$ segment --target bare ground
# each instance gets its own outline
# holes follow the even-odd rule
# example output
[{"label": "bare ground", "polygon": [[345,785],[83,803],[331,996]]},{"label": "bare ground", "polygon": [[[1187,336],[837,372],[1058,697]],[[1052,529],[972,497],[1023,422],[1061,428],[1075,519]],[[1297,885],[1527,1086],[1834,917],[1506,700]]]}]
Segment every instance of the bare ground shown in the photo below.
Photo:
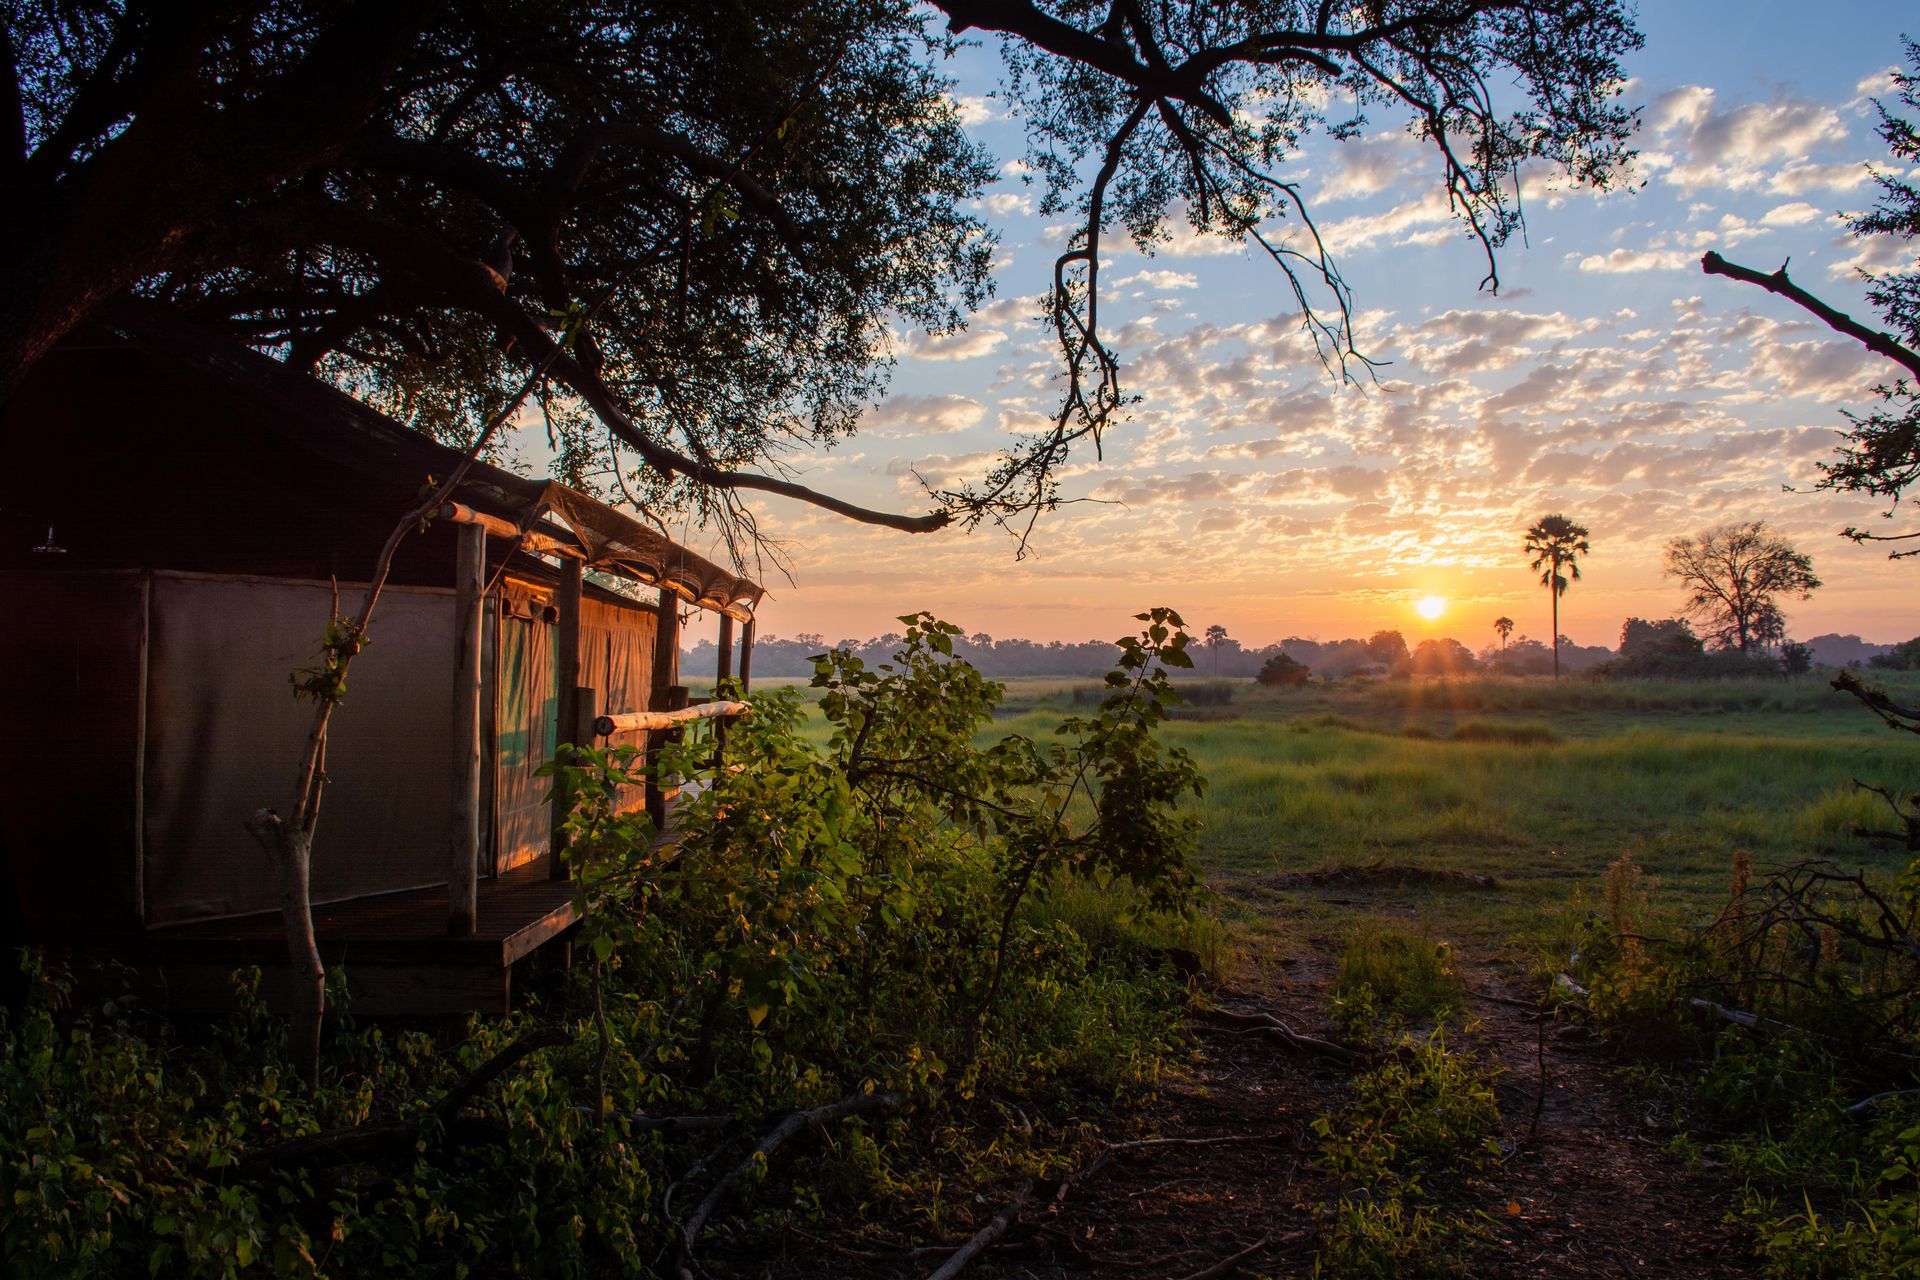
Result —
[{"label": "bare ground", "polygon": [[[1347,1190],[1316,1168],[1312,1121],[1347,1098],[1355,1066],[1290,1048],[1272,1036],[1200,1020],[1189,1067],[1107,1138],[1115,1146],[1065,1182],[1037,1186],[1000,1239],[965,1271],[983,1280],[1095,1280],[1310,1276],[1325,1209]],[[1729,1219],[1733,1189],[1713,1169],[1690,1165],[1666,1151],[1664,1125],[1649,1103],[1620,1080],[1615,1059],[1575,1024],[1540,1017],[1523,980],[1497,963],[1466,963],[1470,1018],[1449,1040],[1498,1062],[1503,1157],[1483,1176],[1428,1184],[1434,1203],[1483,1224],[1484,1242],[1467,1258],[1466,1273],[1478,1279],[1681,1277],[1708,1280],[1759,1275],[1746,1226]],[[1303,1034],[1330,1038],[1325,1012],[1335,961],[1322,946],[1274,963],[1250,963],[1209,1000],[1220,1008],[1274,1014]],[[943,1250],[865,1251],[787,1235],[770,1255],[732,1256],[720,1271],[774,1275],[923,1276],[943,1262]],[[982,1200],[954,1234],[955,1244],[1008,1206]]]}]

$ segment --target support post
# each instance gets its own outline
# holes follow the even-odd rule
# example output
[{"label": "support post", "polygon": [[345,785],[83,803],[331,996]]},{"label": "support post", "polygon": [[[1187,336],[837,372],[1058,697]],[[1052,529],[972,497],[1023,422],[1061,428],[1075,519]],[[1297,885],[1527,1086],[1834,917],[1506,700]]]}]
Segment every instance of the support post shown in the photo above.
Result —
[{"label": "support post", "polygon": [[[663,586],[659,591],[658,618],[650,684],[649,710],[664,711],[669,709],[669,692],[676,682],[679,639],[679,613],[678,597]],[[661,748],[667,740],[663,731],[653,731],[646,738],[645,773],[645,802],[647,812],[657,833],[665,829],[666,787],[658,774]]]},{"label": "support post", "polygon": [[452,753],[453,795],[448,857],[449,933],[455,936],[470,936],[476,929],[482,759],[481,719],[483,682],[481,667],[486,565],[486,529],[479,524],[456,526],[456,626],[457,646],[454,687]]},{"label": "support post", "polygon": [[[650,766],[646,796],[647,811],[657,833],[665,832],[667,821],[667,797],[671,780],[659,774],[659,755],[661,748],[670,743],[681,741],[685,731],[678,726],[674,728],[650,733],[648,738]],[[654,701],[658,709],[664,711],[676,711],[684,709],[689,703],[688,691],[685,686],[671,685],[656,693]]]},{"label": "support post", "polygon": [[[579,715],[576,694],[580,676],[581,612],[584,566],[579,560],[564,560],[561,565],[561,579],[555,602],[557,615],[555,633],[557,713],[557,741],[560,746],[574,745],[588,740],[579,735]],[[570,808],[571,799],[557,783],[552,804],[549,866],[550,878],[559,880],[568,878],[561,829]]]},{"label": "support post", "polygon": [[[550,852],[550,880],[567,880],[572,873],[567,858],[569,843],[562,826],[572,807],[575,794],[556,777],[553,805],[554,824]],[[571,726],[562,723],[559,738],[568,745],[589,746],[593,743],[598,709],[597,689],[580,686],[573,689],[571,698],[567,700],[575,710],[576,720]]]},{"label": "support post", "polygon": [[718,687],[718,683],[731,678],[732,668],[734,633],[734,621],[730,614],[721,613],[719,620],[718,643],[718,660],[715,696],[721,696]]},{"label": "support post", "polygon": [[739,678],[741,694],[745,696],[750,689],[751,663],[756,630],[756,620],[750,617],[743,625],[740,643],[739,660]]}]

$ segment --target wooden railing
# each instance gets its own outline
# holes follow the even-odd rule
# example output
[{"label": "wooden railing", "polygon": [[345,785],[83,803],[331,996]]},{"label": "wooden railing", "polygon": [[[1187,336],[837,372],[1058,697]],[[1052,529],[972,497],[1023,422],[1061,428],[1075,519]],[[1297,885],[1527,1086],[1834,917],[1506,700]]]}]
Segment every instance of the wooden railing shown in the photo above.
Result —
[{"label": "wooden railing", "polygon": [[598,716],[593,723],[596,736],[606,737],[615,733],[640,731],[657,732],[668,731],[696,721],[708,719],[732,719],[747,715],[752,709],[749,703],[741,701],[713,700],[674,710],[637,712]]}]

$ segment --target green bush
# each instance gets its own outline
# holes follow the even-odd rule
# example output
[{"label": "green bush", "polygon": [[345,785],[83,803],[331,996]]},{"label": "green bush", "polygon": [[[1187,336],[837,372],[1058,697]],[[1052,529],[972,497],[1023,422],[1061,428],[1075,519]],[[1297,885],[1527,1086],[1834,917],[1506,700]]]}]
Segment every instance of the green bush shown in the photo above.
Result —
[{"label": "green bush", "polygon": [[1356,1079],[1350,1103],[1315,1120],[1312,1129],[1322,1144],[1317,1162],[1322,1170],[1353,1189],[1323,1211],[1314,1275],[1340,1280],[1391,1280],[1404,1276],[1458,1276],[1471,1274],[1472,1249],[1484,1237],[1484,1216],[1458,1213],[1434,1203],[1432,1180],[1442,1174],[1473,1180],[1499,1158],[1499,1116],[1493,1088],[1496,1073],[1470,1054],[1450,1051],[1440,1030],[1424,1038],[1404,1038],[1384,1063]]},{"label": "green bush", "polygon": [[[1192,820],[1182,807],[1201,787],[1191,761],[1156,737],[1172,696],[1165,668],[1187,665],[1178,616],[1155,610],[1128,642],[1097,706],[1042,741],[1015,734],[981,747],[1002,690],[952,654],[953,627],[916,615],[894,662],[872,670],[845,651],[821,657],[814,683],[830,731],[824,746],[808,740],[796,691],[756,691],[751,715],[730,727],[719,766],[711,736],[671,749],[664,767],[707,784],[679,810],[676,841],[660,844],[642,814],[617,810],[640,759],[630,750],[581,750],[557,770],[575,802],[566,820],[586,963],[528,992],[529,1014],[471,1021],[455,1045],[401,1025],[333,1027],[318,1091],[305,1093],[287,1072],[285,1031],[244,984],[239,1014],[191,1037],[126,1007],[68,1011],[53,980],[19,1017],[0,1021],[0,1266],[8,1276],[498,1274],[565,1276],[650,1272],[678,1240],[663,1203],[667,1187],[708,1186],[778,1114],[843,1097],[902,1090],[919,1103],[918,1117],[841,1127],[818,1180],[805,1172],[778,1212],[827,1218],[832,1195],[901,1197],[937,1217],[937,1199],[1014,1168],[1030,1176],[1084,1108],[1156,1079],[1174,1042],[1182,988],[1171,969],[1141,959],[1164,939],[1207,936],[1190,925]],[[484,1060],[535,1028],[563,1043],[525,1056],[450,1121],[430,1106]],[[373,1123],[400,1138],[333,1157],[253,1167],[283,1140]],[[734,1117],[716,1138],[664,1133],[642,1122],[663,1113]],[[1085,885],[1119,889],[1130,909],[1104,916],[1060,909]],[[1025,1116],[1018,1139],[990,1120],[997,1113]]]}]

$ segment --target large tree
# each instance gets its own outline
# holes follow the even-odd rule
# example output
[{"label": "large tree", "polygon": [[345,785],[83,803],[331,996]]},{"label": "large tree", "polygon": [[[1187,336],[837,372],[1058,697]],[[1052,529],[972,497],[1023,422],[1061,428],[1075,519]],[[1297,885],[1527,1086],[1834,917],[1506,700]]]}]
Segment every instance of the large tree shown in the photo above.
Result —
[{"label": "large tree", "polygon": [[1553,674],[1556,680],[1560,673],[1561,634],[1558,624],[1558,607],[1571,582],[1581,580],[1579,558],[1589,552],[1589,530],[1560,513],[1539,517],[1526,531],[1523,549],[1531,558],[1531,568],[1541,574],[1540,583],[1549,589],[1552,607],[1553,657]]},{"label": "large tree", "polygon": [[[1311,134],[1351,137],[1377,112],[1401,121],[1430,148],[1436,183],[1483,248],[1491,287],[1495,250],[1519,225],[1519,171],[1534,162],[1601,186],[1617,175],[1633,115],[1619,104],[1620,56],[1640,42],[1626,0],[1251,0],[1243,4],[988,0],[720,0],[0,0],[0,397],[60,338],[117,295],[136,291],[347,387],[427,428],[463,438],[528,370],[544,370],[536,400],[548,413],[564,474],[657,506],[687,506],[754,542],[748,493],[781,493],[858,519],[921,532],[961,519],[1025,523],[1057,500],[1056,473],[1076,443],[1099,436],[1123,408],[1118,365],[1100,335],[1099,267],[1114,227],[1151,246],[1182,216],[1200,231],[1245,238],[1272,259],[1325,359],[1343,374],[1357,357],[1346,288],[1288,170]],[[892,325],[955,325],[984,297],[991,234],[968,205],[992,171],[963,133],[940,62],[959,33],[997,33],[1051,214],[1072,211],[1077,225],[1050,282],[1066,390],[1052,427],[1014,448],[979,482],[940,492],[921,515],[870,510],[796,482],[783,462],[841,439],[883,385]]]},{"label": "large tree", "polygon": [[[1911,246],[1920,234],[1920,43],[1903,42],[1909,69],[1894,72],[1892,103],[1876,100],[1879,135],[1889,148],[1890,164],[1872,171],[1881,196],[1875,208],[1847,219],[1852,234],[1870,246],[1889,242],[1902,267],[1877,272],[1859,271],[1869,304],[1878,312],[1883,328],[1876,329],[1831,306],[1793,281],[1785,264],[1771,274],[1729,261],[1714,251],[1703,256],[1703,271],[1753,284],[1794,302],[1832,328],[1892,362],[1898,372],[1877,388],[1880,405],[1863,415],[1845,411],[1850,426],[1836,459],[1822,464],[1818,488],[1867,494],[1887,501],[1883,516],[1891,521],[1905,492],[1920,476],[1920,257]],[[1849,526],[1843,535],[1857,542],[1891,542],[1893,559],[1920,554],[1920,530],[1886,533]]]},{"label": "large tree", "polygon": [[1770,529],[1763,520],[1726,525],[1691,537],[1675,538],[1664,547],[1665,572],[1678,580],[1687,594],[1686,614],[1701,625],[1700,637],[1723,648],[1747,652],[1781,643],[1785,633],[1785,617],[1780,605],[1783,600],[1805,600],[1823,584],[1813,571],[1811,558]]}]

